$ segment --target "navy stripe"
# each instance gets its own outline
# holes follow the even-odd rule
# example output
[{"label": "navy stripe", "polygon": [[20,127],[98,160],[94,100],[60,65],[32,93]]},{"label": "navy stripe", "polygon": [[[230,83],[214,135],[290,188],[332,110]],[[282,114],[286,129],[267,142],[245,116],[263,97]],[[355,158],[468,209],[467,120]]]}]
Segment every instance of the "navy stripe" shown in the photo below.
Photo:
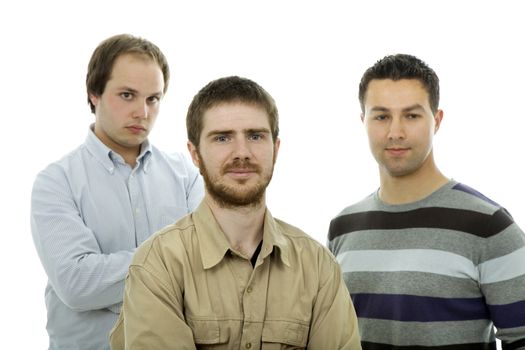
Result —
[{"label": "navy stripe", "polygon": [[484,298],[442,298],[406,295],[384,294],[376,294],[358,293],[351,295],[355,308],[358,317],[367,318],[413,322],[465,321],[470,320],[490,319],[489,311],[484,301]]},{"label": "navy stripe", "polygon": [[501,207],[499,204],[484,195],[476,190],[466,185],[459,183],[453,187],[453,189],[462,191],[466,193],[470,194],[480,199],[493,205],[497,207]]},{"label": "navy stripe", "polygon": [[331,221],[329,231],[329,239],[331,240],[340,235],[356,231],[369,230],[384,230],[418,228],[433,228],[459,231],[475,235],[481,237],[490,237],[502,231],[513,223],[512,219],[503,208],[490,215],[469,210],[437,207],[428,207],[402,212],[371,211],[354,213],[340,216]]},{"label": "navy stripe", "polygon": [[497,328],[508,328],[521,327],[525,326],[525,313],[522,311],[525,310],[525,301],[519,301],[514,303],[502,305],[488,305],[493,322]]},{"label": "navy stripe", "polygon": [[456,344],[437,346],[400,346],[362,341],[361,344],[363,350],[496,350],[497,348],[495,342],[489,343],[476,343]]}]

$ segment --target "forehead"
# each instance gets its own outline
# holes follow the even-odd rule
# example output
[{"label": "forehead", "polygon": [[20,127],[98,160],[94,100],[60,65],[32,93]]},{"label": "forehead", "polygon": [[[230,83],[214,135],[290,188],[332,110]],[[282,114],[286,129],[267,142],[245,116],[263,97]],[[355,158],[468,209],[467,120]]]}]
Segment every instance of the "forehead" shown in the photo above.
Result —
[{"label": "forehead", "polygon": [[152,59],[146,55],[136,54],[123,54],[116,58],[107,84],[113,84],[122,85],[140,90],[150,90],[157,91],[162,90],[164,83],[164,79],[162,71],[159,65]]},{"label": "forehead", "polygon": [[233,103],[221,103],[213,106],[207,110],[205,112],[203,116],[203,131],[218,130],[224,129],[230,130],[241,129],[239,130],[252,129],[270,129],[269,121],[269,117],[265,109],[254,104],[239,102],[235,102]]},{"label": "forehead", "polygon": [[365,97],[364,105],[370,107],[378,106],[395,108],[397,107],[401,108],[406,107],[406,104],[419,104],[423,106],[429,105],[429,95],[424,86],[418,79],[402,79],[398,80],[384,79],[374,79],[369,83]]}]

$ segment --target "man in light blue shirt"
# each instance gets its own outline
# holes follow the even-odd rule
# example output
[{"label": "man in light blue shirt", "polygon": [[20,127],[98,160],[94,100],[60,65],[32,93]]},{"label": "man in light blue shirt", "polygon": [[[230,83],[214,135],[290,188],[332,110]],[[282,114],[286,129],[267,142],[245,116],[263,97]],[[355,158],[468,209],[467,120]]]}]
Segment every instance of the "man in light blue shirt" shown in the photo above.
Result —
[{"label": "man in light blue shirt", "polygon": [[144,39],[125,34],[108,38],[97,47],[90,60],[86,81],[89,105],[96,118],[83,144],[39,173],[35,181],[32,194],[31,219],[32,233],[36,248],[49,279],[45,294],[48,317],[47,327],[51,349],[109,349],[108,334],[118,318],[126,275],[134,250],[154,232],[186,215],[199,204],[203,196],[203,186],[198,171],[189,160],[180,154],[170,155],[163,153],[150,144],[147,137],[153,126],[169,81],[169,69],[166,59],[156,45]]}]

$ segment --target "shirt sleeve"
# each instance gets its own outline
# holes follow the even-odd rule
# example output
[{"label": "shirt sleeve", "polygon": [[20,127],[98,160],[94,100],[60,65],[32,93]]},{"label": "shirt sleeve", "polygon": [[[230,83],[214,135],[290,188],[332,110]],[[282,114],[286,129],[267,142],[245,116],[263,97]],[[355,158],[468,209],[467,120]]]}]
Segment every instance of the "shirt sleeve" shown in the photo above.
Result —
[{"label": "shirt sleeve", "polygon": [[193,164],[187,157],[183,157],[187,169],[189,182],[186,189],[187,197],[188,208],[190,212],[194,210],[198,207],[202,200],[204,196],[204,187],[203,180],[199,172],[198,168],[193,165]]},{"label": "shirt sleeve", "polygon": [[134,251],[121,251],[109,254],[103,254],[91,229],[84,224],[81,213],[73,198],[67,177],[59,166],[51,166],[38,175],[33,186],[31,202],[31,223],[32,233],[36,248],[51,285],[64,304],[76,311],[94,310],[112,307],[114,312],[118,312],[118,305],[122,300],[125,277]]},{"label": "shirt sleeve", "polygon": [[361,349],[360,339],[358,330],[356,314],[347,288],[343,280],[339,266],[333,257],[326,252],[322,252],[319,272],[321,279],[319,293],[314,305],[310,332],[310,336],[308,344],[308,349],[330,349],[353,350]]},{"label": "shirt sleeve", "polygon": [[[178,349],[184,350],[189,349],[196,349],[192,330],[185,322],[183,311],[183,301],[182,290],[178,286],[176,281],[168,282],[170,278],[157,271],[152,272],[140,265],[131,265],[127,279],[124,295],[124,302],[120,318],[110,336],[111,349],[130,349],[147,349],[151,350]],[[143,252],[148,247],[141,247]]]},{"label": "shirt sleeve", "polygon": [[[502,341],[503,349],[518,349],[525,348],[525,235],[507,213],[501,210],[494,215],[492,225],[500,227],[506,226],[502,231],[485,240],[485,246],[482,258],[483,262],[479,265],[480,285],[493,322],[497,330],[496,336]],[[503,221],[510,222],[507,226]]]}]

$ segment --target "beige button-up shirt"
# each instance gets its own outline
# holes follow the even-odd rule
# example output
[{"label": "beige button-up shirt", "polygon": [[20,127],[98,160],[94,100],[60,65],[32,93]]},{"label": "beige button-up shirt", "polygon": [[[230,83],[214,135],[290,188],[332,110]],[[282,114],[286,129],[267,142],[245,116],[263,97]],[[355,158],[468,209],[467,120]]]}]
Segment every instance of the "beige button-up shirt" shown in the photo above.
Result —
[{"label": "beige button-up shirt", "polygon": [[272,217],[267,209],[265,216],[262,247],[254,267],[247,258],[232,249],[207,204],[203,202],[194,213],[157,233],[137,250],[130,268],[126,283],[123,308],[120,317],[111,334],[111,349],[118,349],[312,349],[321,350],[344,349],[361,349],[355,312],[337,262],[327,249],[298,229]]}]

